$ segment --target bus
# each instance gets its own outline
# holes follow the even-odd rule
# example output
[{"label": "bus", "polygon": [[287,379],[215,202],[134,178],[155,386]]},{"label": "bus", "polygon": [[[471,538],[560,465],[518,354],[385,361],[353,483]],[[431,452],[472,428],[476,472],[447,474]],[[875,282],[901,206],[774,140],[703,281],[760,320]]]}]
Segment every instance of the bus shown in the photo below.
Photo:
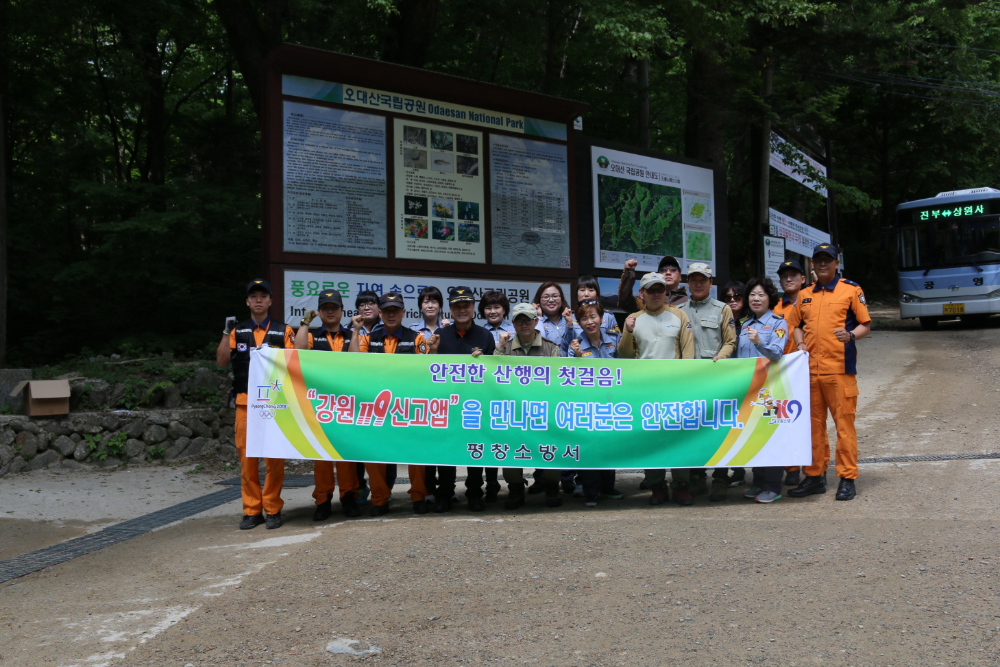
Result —
[{"label": "bus", "polygon": [[934,329],[939,321],[947,319],[980,320],[1000,311],[1000,190],[985,187],[939,193],[934,197],[900,204],[896,210],[898,231],[900,314],[903,319],[918,318],[923,329]]}]

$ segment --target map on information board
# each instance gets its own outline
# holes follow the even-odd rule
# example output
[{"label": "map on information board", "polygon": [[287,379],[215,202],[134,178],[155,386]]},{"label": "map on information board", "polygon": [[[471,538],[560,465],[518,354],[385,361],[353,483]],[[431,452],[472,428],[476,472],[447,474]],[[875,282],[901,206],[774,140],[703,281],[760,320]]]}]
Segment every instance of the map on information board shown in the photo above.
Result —
[{"label": "map on information board", "polygon": [[681,192],[679,188],[628,180],[607,175],[598,175],[598,188],[601,220],[600,237],[601,247],[611,247],[626,253],[661,255],[681,255],[682,221]]},{"label": "map on information board", "polygon": [[714,266],[715,225],[714,176],[712,170],[676,162],[623,152],[595,145],[591,147],[591,157],[595,244],[595,266],[599,268],[621,269],[627,259],[637,259],[639,271],[656,270],[661,257],[669,255],[678,259],[683,269],[691,261],[705,261]]}]

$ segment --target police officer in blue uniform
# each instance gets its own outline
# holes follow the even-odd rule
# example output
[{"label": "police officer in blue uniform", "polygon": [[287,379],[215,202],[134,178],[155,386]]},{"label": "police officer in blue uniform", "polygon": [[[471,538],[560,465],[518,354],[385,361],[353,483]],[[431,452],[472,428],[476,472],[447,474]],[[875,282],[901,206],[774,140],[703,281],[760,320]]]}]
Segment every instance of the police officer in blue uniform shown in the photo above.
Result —
[{"label": "police officer in blue uniform", "polygon": [[[741,333],[738,339],[737,358],[766,358],[772,361],[779,361],[784,353],[785,346],[791,334],[783,317],[774,314],[773,309],[779,301],[778,291],[769,278],[753,278],[746,284],[746,299],[750,312],[747,320],[743,323]],[[770,503],[780,499],[784,469],[779,466],[753,467],[753,484],[744,494],[744,498],[756,500],[761,503]]]}]

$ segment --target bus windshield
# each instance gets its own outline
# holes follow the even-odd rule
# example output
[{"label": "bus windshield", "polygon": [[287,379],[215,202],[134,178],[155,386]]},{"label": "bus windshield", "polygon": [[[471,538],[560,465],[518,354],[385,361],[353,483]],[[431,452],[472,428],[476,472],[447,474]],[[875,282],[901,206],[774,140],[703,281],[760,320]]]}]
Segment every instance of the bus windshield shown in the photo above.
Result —
[{"label": "bus windshield", "polygon": [[899,233],[900,269],[915,269],[936,266],[979,264],[1000,262],[1000,217],[991,216],[962,220],[938,220],[922,222],[901,227]]}]

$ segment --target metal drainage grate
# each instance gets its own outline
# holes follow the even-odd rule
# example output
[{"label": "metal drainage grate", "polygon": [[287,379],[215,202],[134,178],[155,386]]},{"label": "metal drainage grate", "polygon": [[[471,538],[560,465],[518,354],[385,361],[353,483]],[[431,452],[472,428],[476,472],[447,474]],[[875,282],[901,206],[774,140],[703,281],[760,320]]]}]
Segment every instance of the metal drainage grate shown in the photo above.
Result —
[{"label": "metal drainage grate", "polygon": [[14,579],[133,538],[155,529],[241,498],[240,488],[236,487],[224,489],[108,527],[92,534],[75,538],[5,560],[0,562],[0,583]]},{"label": "metal drainage grate", "polygon": [[[1000,459],[1000,453],[978,453],[974,454],[950,454],[928,455],[905,456],[895,457],[879,457],[859,459],[858,464],[879,463],[912,462],[935,461],[964,460]],[[831,466],[835,464],[831,461]]]}]

